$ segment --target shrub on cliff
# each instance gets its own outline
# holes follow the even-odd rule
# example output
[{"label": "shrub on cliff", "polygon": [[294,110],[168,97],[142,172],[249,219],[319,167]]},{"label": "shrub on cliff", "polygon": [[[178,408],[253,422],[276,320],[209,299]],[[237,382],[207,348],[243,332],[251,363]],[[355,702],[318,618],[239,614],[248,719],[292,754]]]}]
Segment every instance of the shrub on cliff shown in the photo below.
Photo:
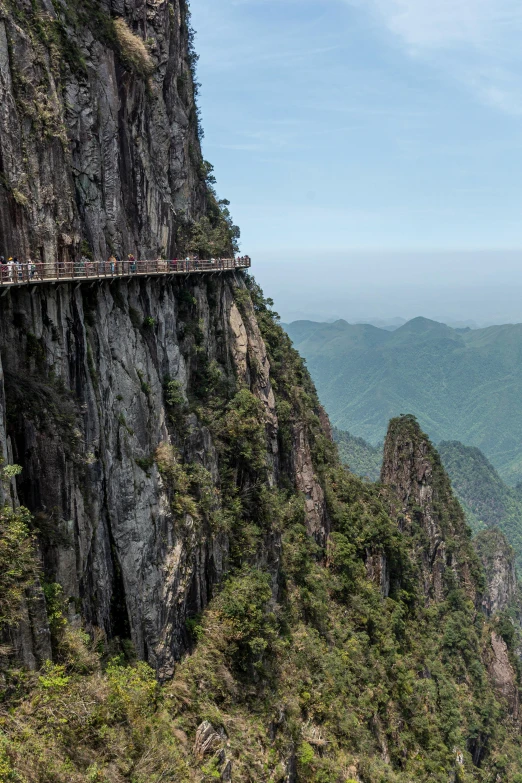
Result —
[{"label": "shrub on cliff", "polygon": [[114,20],[114,27],[122,59],[127,66],[144,77],[150,76],[154,69],[154,63],[144,42],[141,38],[132,32],[124,18],[121,17]]},{"label": "shrub on cliff", "polygon": [[8,507],[4,507],[0,512],[0,627],[16,624],[20,618],[20,613],[25,591],[34,581],[37,573],[37,566],[34,551],[34,542],[30,530],[31,515],[24,507],[14,511]]}]

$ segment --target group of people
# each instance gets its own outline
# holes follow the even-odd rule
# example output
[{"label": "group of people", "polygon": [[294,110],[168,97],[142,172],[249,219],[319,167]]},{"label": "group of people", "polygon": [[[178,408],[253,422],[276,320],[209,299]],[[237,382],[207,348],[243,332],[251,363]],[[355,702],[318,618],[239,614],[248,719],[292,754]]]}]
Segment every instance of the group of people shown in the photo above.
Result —
[{"label": "group of people", "polygon": [[21,281],[30,278],[34,278],[37,274],[37,267],[33,260],[30,257],[26,262],[22,262],[16,257],[10,257],[7,259],[2,255],[0,255],[0,275],[3,280],[9,279],[12,282]]},{"label": "group of people", "polygon": [[[231,260],[219,258],[213,258],[203,261],[196,254],[182,259],[147,261],[137,261],[133,254],[129,254],[124,262],[117,254],[111,254],[107,261],[96,262],[83,254],[78,261],[60,262],[46,264],[40,263],[36,264],[30,256],[24,263],[16,257],[7,258],[0,254],[0,278],[2,282],[28,282],[32,280],[51,279],[69,277],[88,277],[125,275],[140,273],[175,272],[203,271],[210,269],[227,269],[231,267]],[[250,258],[246,256],[238,257],[233,259],[232,267],[244,267],[250,264]]]}]

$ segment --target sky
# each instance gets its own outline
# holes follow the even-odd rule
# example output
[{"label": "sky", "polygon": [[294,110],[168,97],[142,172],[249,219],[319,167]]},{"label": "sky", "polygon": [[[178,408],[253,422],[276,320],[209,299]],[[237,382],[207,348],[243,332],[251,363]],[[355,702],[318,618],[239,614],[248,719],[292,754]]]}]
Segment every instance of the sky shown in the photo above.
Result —
[{"label": "sky", "polygon": [[242,250],[253,257],[255,275],[287,321],[299,317],[360,319],[423,316],[483,323],[522,321],[522,5],[518,0],[217,0],[191,0],[199,61],[200,101],[205,132],[204,156],[215,165],[219,196],[230,199],[232,214],[242,230]]}]

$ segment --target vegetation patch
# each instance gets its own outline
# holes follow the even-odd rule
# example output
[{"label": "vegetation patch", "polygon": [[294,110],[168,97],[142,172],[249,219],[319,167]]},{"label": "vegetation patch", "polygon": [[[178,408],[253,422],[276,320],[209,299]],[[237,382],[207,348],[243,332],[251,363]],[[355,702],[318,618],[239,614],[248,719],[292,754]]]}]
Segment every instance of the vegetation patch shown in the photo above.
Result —
[{"label": "vegetation patch", "polygon": [[154,62],[143,40],[131,30],[126,21],[122,16],[113,21],[117,41],[119,45],[120,52],[123,62],[132,70],[144,77],[150,77],[154,70]]}]

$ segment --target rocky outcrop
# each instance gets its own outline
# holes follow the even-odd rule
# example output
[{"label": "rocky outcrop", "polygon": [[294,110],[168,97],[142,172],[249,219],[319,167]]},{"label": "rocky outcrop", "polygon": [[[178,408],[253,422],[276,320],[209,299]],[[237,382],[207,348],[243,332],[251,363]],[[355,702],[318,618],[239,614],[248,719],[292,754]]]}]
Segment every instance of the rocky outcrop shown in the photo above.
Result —
[{"label": "rocky outcrop", "polygon": [[381,594],[384,598],[388,597],[390,593],[390,571],[388,562],[386,556],[382,553],[377,553],[367,549],[366,556],[366,570],[368,578],[377,585],[379,586]]},{"label": "rocky outcrop", "polygon": [[514,551],[501,531],[495,529],[491,529],[482,532],[475,538],[474,543],[482,564],[486,579],[486,589],[482,599],[483,610],[489,618],[507,609],[513,601],[517,595],[517,576]]},{"label": "rocky outcrop", "polygon": [[294,457],[294,468],[297,489],[305,496],[305,504],[307,531],[321,546],[325,546],[329,528],[324,492],[315,473],[305,423],[298,423],[294,430],[293,446],[292,453]]},{"label": "rocky outcrop", "polygon": [[198,218],[205,212],[207,192],[198,136],[197,111],[194,100],[188,12],[185,0],[150,2],[143,0],[70,0],[52,3],[48,0],[1,0],[0,5],[0,252],[47,261],[72,259],[87,245],[97,258],[106,258],[111,251],[123,256],[132,251],[141,258],[156,258],[161,252],[176,258],[178,229],[185,221]]},{"label": "rocky outcrop", "polygon": [[475,559],[470,542],[470,534],[462,510],[452,494],[451,485],[435,449],[412,416],[403,416],[391,421],[385,442],[381,481],[393,491],[394,501],[399,503],[394,512],[400,529],[413,537],[416,543],[416,554],[421,573],[424,591],[428,600],[441,601],[445,595],[447,576],[450,571],[467,590],[473,601],[476,597],[470,571]]},{"label": "rocky outcrop", "polygon": [[503,638],[493,631],[491,634],[491,644],[488,665],[489,672],[493,683],[497,691],[507,705],[513,718],[517,720],[519,713],[519,693],[517,677],[514,669],[509,658],[508,647]]}]

